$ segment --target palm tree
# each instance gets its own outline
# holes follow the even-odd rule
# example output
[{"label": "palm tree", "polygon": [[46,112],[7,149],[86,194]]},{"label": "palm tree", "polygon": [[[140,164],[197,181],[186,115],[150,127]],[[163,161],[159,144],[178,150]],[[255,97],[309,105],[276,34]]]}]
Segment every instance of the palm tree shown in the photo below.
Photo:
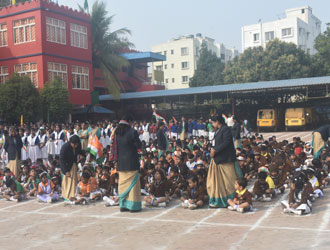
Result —
[{"label": "palm tree", "polygon": [[[121,83],[117,76],[117,72],[121,71],[122,67],[129,67],[129,62],[124,58],[120,54],[124,51],[135,46],[126,38],[132,33],[127,28],[123,28],[113,31],[110,28],[113,22],[114,16],[108,16],[108,12],[106,9],[106,4],[102,1],[97,1],[92,5],[91,20],[92,51],[93,69],[100,69],[104,78],[110,93],[117,98],[120,98]],[[84,11],[84,7],[78,6],[83,11]]]}]

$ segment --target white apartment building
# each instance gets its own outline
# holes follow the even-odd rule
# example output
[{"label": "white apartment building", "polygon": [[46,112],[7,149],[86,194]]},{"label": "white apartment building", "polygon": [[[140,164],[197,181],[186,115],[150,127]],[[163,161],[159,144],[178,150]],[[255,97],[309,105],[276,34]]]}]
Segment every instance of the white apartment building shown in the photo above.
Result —
[{"label": "white apartment building", "polygon": [[164,72],[164,82],[166,89],[172,89],[185,88],[189,87],[189,81],[193,76],[197,67],[197,62],[199,58],[201,46],[204,42],[207,46],[207,48],[213,52],[225,62],[232,59],[239,54],[235,49],[227,50],[223,44],[215,43],[215,40],[211,38],[202,36],[201,34],[196,34],[196,36],[192,35],[175,38],[168,42],[162,44],[156,45],[152,47],[152,52],[159,53],[166,56],[166,61],[160,62],[154,62],[152,66],[153,72],[162,71]]},{"label": "white apartment building", "polygon": [[252,47],[261,46],[265,48],[267,43],[268,42],[277,38],[282,41],[291,42],[295,44],[306,52],[312,55],[316,53],[314,46],[314,41],[321,32],[321,21],[313,15],[312,8],[308,6],[298,8],[288,9],[285,10],[286,17],[285,18],[270,22],[258,22],[260,23],[242,27],[242,50]]}]

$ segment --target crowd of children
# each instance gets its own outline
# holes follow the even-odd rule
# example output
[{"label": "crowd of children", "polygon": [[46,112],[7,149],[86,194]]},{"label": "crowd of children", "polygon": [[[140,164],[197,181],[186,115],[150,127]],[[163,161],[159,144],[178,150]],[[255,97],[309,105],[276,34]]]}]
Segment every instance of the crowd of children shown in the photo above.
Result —
[{"label": "crowd of children", "polygon": [[[106,206],[115,206],[119,204],[118,183],[118,176],[116,162],[110,159],[111,132],[116,128],[116,123],[101,122],[88,128],[83,124],[75,124],[75,126],[59,125],[51,127],[35,126],[31,129],[19,129],[22,140],[28,149],[22,149],[22,156],[27,152],[22,162],[20,174],[16,177],[7,167],[1,166],[1,173],[0,192],[6,200],[19,201],[35,196],[39,202],[50,203],[60,200],[61,194],[61,171],[59,165],[59,147],[73,134],[80,135],[83,145],[86,135],[93,129],[98,128],[97,133],[104,147],[104,156],[96,160],[84,153],[80,156],[78,164],[78,181],[75,198],[65,202],[70,205],[85,204],[98,200],[103,200]],[[285,213],[306,214],[311,212],[312,202],[317,198],[323,196],[323,190],[329,181],[330,148],[326,146],[319,158],[313,159],[311,153],[311,145],[302,141],[298,138],[294,138],[292,144],[287,141],[278,142],[274,136],[266,140],[259,134],[252,135],[249,131],[248,136],[243,133],[239,145],[236,150],[237,160],[244,176],[235,182],[235,196],[228,200],[228,209],[240,212],[246,212],[252,209],[252,202],[267,202],[289,189],[289,199],[282,202]],[[168,129],[168,147],[166,151],[158,150],[157,139],[154,134],[157,128],[153,128],[154,124],[149,124],[144,122],[133,125],[139,132],[143,147],[139,152],[140,162],[140,174],[141,192],[144,196],[145,206],[165,206],[174,199],[181,199],[183,208],[194,209],[200,208],[208,204],[206,181],[212,145],[212,129],[206,124],[203,131],[209,130],[209,133],[199,132],[188,133],[188,138],[180,141],[177,129]],[[43,155],[42,150],[44,146],[48,148]],[[2,125],[0,133],[5,131]],[[56,144],[49,146],[50,141]],[[171,126],[177,126],[174,122]]]}]

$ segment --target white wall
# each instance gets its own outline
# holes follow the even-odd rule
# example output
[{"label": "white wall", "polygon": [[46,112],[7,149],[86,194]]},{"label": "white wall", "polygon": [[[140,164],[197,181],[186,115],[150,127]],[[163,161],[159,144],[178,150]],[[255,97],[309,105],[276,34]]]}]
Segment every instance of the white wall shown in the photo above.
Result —
[{"label": "white wall", "polygon": [[[314,43],[315,38],[321,33],[321,23],[319,19],[315,17],[312,13],[312,9],[308,6],[304,6],[304,7],[286,10],[287,18],[281,19],[271,22],[261,22],[257,24],[242,27],[242,51],[250,47],[262,46],[265,48],[267,43],[265,33],[272,31],[274,32],[274,38],[278,38],[279,40],[287,42],[291,42],[295,44],[306,52],[311,54],[315,54]],[[292,28],[292,35],[283,37],[282,30],[287,28]],[[259,34],[259,41],[254,41],[254,34]]]}]

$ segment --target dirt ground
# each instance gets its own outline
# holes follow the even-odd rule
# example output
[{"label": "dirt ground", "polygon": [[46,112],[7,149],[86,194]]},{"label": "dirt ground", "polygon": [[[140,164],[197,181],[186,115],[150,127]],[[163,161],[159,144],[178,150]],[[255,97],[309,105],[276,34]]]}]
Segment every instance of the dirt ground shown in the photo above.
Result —
[{"label": "dirt ground", "polygon": [[42,250],[81,249],[300,249],[329,249],[330,243],[330,188],[326,188],[324,197],[313,202],[313,211],[311,215],[301,216],[283,214],[280,204],[281,200],[286,199],[288,194],[288,189],[284,194],[267,203],[254,202],[254,212],[241,214],[223,209],[213,209],[205,208],[193,211],[182,209],[179,201],[172,201],[167,208],[143,208],[141,213],[120,213],[118,207],[105,207],[101,201],[85,206],[65,206],[63,202],[48,204],[39,203],[34,199],[19,203],[9,202],[0,199],[0,249],[38,249]]}]

